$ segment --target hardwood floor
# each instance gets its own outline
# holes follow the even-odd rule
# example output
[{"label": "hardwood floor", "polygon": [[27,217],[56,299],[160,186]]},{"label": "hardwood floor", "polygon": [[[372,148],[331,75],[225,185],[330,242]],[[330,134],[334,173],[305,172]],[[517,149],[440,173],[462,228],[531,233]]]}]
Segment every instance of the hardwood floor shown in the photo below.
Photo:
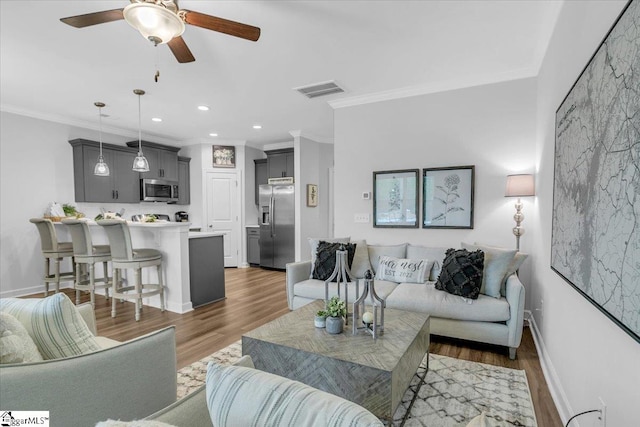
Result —
[{"label": "hardwood floor", "polygon": [[[119,304],[116,319],[110,316],[111,304],[103,296],[96,296],[96,315],[99,334],[120,341],[131,339],[169,325],[176,325],[178,368],[186,366],[240,339],[242,334],[278,317],[288,312],[284,272],[267,270],[257,268],[225,270],[226,288],[226,300],[197,308],[191,312],[181,315],[145,306],[140,321],[135,323],[133,303],[129,302]],[[553,427],[562,425],[545,380],[530,330],[526,326],[516,360],[509,360],[506,348],[433,336],[429,352],[447,356],[516,369],[525,370],[529,384],[539,427]],[[66,292],[75,302],[75,292],[67,288]],[[88,301],[88,295],[83,294],[82,301]]]}]

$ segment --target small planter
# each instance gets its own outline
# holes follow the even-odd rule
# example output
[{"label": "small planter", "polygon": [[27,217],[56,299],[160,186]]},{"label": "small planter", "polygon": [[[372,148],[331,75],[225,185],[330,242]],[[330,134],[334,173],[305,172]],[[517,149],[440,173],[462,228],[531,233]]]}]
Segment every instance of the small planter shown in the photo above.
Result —
[{"label": "small planter", "polygon": [[326,317],[322,316],[315,316],[314,323],[315,327],[318,328],[325,328]]},{"label": "small planter", "polygon": [[327,317],[326,320],[326,329],[329,334],[338,334],[342,333],[343,330],[344,320],[342,317]]}]

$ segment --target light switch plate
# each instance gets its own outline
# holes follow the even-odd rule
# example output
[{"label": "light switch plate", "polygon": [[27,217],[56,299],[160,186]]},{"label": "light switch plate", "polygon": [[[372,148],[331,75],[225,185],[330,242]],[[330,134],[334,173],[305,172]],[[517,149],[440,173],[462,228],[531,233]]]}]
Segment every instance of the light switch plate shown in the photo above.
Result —
[{"label": "light switch plate", "polygon": [[359,223],[369,223],[370,219],[370,217],[368,213],[363,213],[359,214],[354,214],[354,222]]}]

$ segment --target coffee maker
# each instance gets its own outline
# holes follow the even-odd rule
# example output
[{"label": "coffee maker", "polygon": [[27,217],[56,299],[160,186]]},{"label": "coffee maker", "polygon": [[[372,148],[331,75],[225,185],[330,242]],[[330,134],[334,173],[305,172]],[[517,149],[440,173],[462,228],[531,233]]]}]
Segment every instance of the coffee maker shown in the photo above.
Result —
[{"label": "coffee maker", "polygon": [[175,213],[175,221],[178,222],[187,222],[189,221],[189,217],[187,212],[183,211],[179,211]]}]

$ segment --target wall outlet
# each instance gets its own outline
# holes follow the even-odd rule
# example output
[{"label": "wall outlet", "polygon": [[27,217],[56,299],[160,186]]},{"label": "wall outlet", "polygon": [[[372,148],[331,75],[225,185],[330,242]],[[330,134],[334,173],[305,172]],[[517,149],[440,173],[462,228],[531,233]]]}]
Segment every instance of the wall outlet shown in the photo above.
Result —
[{"label": "wall outlet", "polygon": [[599,415],[600,422],[600,426],[602,427],[606,427],[606,405],[601,397],[598,398],[598,399],[600,403],[600,417]]},{"label": "wall outlet", "polygon": [[370,219],[370,217],[368,213],[363,213],[359,214],[354,214],[354,222],[357,223],[369,223]]}]

